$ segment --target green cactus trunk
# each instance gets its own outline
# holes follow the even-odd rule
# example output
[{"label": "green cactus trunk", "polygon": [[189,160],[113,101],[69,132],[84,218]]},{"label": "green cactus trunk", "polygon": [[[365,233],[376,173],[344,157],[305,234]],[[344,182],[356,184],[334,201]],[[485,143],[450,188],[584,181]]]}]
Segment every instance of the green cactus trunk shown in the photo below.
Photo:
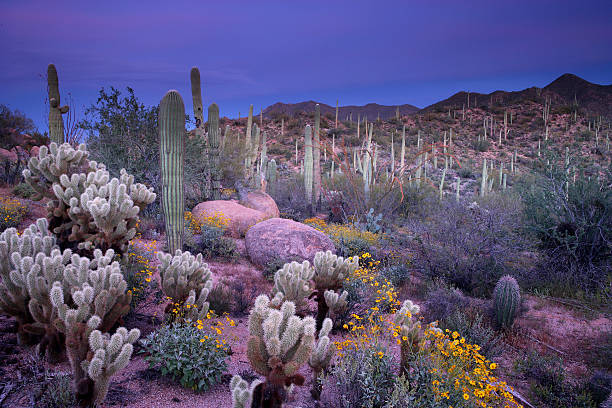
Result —
[{"label": "green cactus trunk", "polygon": [[160,144],[161,177],[162,181],[162,205],[165,221],[168,250],[173,255],[177,249],[182,251],[183,243],[184,221],[184,148],[185,126],[185,113],[183,101],[178,91],[171,90],[166,93],[160,103],[159,112]]},{"label": "green cactus trunk", "polygon": [[245,142],[245,150],[246,154],[245,159],[245,173],[247,180],[251,177],[251,147],[253,116],[253,105],[250,105],[247,123]]},{"label": "green cactus trunk", "polygon": [[312,133],[310,125],[306,125],[305,130],[305,135],[304,140],[305,145],[304,162],[304,176],[305,190],[306,200],[309,206],[312,206],[313,192],[313,154],[312,137]]},{"label": "green cactus trunk", "polygon": [[313,150],[313,179],[314,193],[313,197],[316,208],[318,209],[320,201],[322,181],[321,180],[321,154],[320,131],[320,105],[316,103],[315,110],[315,114]]},{"label": "green cactus trunk", "polygon": [[47,72],[49,107],[49,133],[50,141],[60,145],[65,142],[64,125],[62,115],[68,112],[69,108],[68,106],[60,106],[60,97],[57,71],[54,65],[49,63]]},{"label": "green cactus trunk", "polygon": [[190,74],[192,95],[194,115],[196,123],[196,130],[195,128],[196,137],[201,141],[203,146],[202,160],[204,171],[203,190],[202,192],[205,199],[209,199],[211,196],[212,184],[209,157],[209,141],[205,134],[203,114],[203,107],[201,91],[200,73],[197,67],[192,67]]},{"label": "green cactus trunk", "polygon": [[209,130],[208,128],[209,150],[209,171],[211,180],[212,194],[211,196],[213,200],[219,200],[221,197],[221,173],[219,168],[220,148],[219,110],[218,105],[214,103],[210,105],[208,112],[208,122]]},{"label": "green cactus trunk", "polygon": [[507,275],[500,278],[500,279],[495,287],[493,295],[494,297],[494,306],[497,322],[499,326],[505,329],[510,328],[512,325],[518,312],[520,305],[520,289],[517,282],[512,276]]}]

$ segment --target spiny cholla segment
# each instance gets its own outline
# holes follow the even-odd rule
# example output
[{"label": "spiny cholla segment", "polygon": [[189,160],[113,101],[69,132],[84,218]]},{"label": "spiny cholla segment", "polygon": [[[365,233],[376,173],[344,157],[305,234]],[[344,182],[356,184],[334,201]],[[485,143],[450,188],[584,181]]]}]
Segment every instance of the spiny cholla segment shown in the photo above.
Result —
[{"label": "spiny cholla segment", "polygon": [[262,381],[257,379],[253,381],[250,385],[246,381],[242,379],[240,375],[234,375],[231,380],[230,385],[230,390],[232,397],[232,408],[251,408],[253,399],[253,394],[256,387],[262,383]]},{"label": "spiny cholla segment", "polygon": [[139,183],[134,183],[134,178],[122,168],[119,178],[111,178],[104,165],[88,159],[88,153],[84,144],[75,149],[67,143],[60,145],[51,142],[49,148],[42,146],[38,156],[31,158],[23,174],[26,181],[37,192],[36,199],[47,197],[51,201],[47,204],[49,227],[64,247],[68,244],[78,244],[78,248],[90,254],[95,246],[104,250],[112,248],[123,253],[127,249],[128,243],[135,235],[139,212],[155,200],[156,196],[153,190]]},{"label": "spiny cholla segment", "polygon": [[94,393],[93,398],[95,406],[101,406],[107,394],[111,377],[119,371],[127,366],[133,352],[133,344],[140,336],[140,331],[135,328],[129,331],[122,326],[111,336],[107,333],[103,334],[100,330],[93,330],[89,336],[89,344],[91,352],[93,356],[90,361],[84,361],[80,364],[82,368],[94,382]]},{"label": "spiny cholla segment", "polygon": [[158,252],[157,256],[160,262],[159,270],[162,281],[162,290],[167,297],[171,298],[173,303],[182,303],[186,301],[192,290],[194,296],[199,293],[201,298],[202,294],[201,290],[208,287],[209,291],[212,284],[212,274],[208,265],[203,260],[202,253],[195,256],[187,251],[176,250],[174,257],[169,253]]},{"label": "spiny cholla segment", "polygon": [[297,262],[293,262],[284,264],[283,268],[277,271],[274,276],[274,293],[282,293],[283,299],[293,302],[298,310],[304,306],[306,302],[306,298],[312,293],[310,282],[315,273],[309,262],[305,260],[301,264]]},{"label": "spiny cholla segment", "polygon": [[313,279],[315,283],[317,290],[323,290],[330,289],[334,290],[342,287],[343,280],[356,270],[359,266],[358,257],[350,257],[345,259],[334,254],[330,251],[320,252],[315,254],[314,261],[315,274]]},{"label": "spiny cholla segment", "polygon": [[27,286],[27,274],[30,268],[36,261],[38,255],[47,256],[57,247],[55,237],[48,232],[47,219],[40,218],[20,235],[15,228],[9,228],[0,234],[0,292],[0,313],[15,317],[18,324],[18,339],[20,343],[27,341],[27,336],[24,330],[24,325],[35,322],[28,307],[31,298]]},{"label": "spiny cholla segment", "polygon": [[307,361],[313,349],[315,329],[315,323],[312,317],[301,318],[295,315],[295,305],[291,302],[285,302],[281,305],[280,310],[269,307],[270,299],[265,295],[259,295],[255,301],[255,305],[251,312],[249,319],[249,338],[247,346],[247,356],[255,371],[267,377],[273,373],[287,377],[294,376],[302,365]]}]

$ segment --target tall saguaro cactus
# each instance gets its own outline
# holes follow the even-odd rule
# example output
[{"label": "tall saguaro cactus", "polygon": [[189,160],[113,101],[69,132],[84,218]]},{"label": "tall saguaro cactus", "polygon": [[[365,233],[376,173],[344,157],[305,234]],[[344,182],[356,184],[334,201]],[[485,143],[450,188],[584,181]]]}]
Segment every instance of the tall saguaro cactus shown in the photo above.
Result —
[{"label": "tall saguaro cactus", "polygon": [[306,196],[305,198],[310,207],[312,204],[313,176],[313,156],[312,135],[312,131],[310,125],[306,125],[305,130],[305,134],[304,139],[305,143],[304,164],[304,179]]},{"label": "tall saguaro cactus", "polygon": [[217,104],[214,103],[209,106],[208,113],[208,121],[209,127],[208,131],[209,147],[209,171],[211,179],[212,193],[212,199],[216,200],[220,199],[221,193],[220,194],[221,186],[221,174],[219,168],[220,148],[219,109]]},{"label": "tall saguaro cactus", "polygon": [[182,249],[183,243],[184,221],[184,148],[185,126],[185,111],[183,101],[179,93],[174,90],[169,90],[160,102],[159,111],[160,145],[160,152],[162,187],[162,205],[165,221],[168,249],[170,253],[174,253],[177,249]]},{"label": "tall saguaro cactus", "polygon": [[50,108],[49,109],[49,134],[51,142],[55,142],[59,145],[63,143],[65,138],[64,133],[64,125],[62,115],[68,112],[70,108],[66,105],[64,106],[60,106],[60,97],[57,71],[54,64],[49,64],[47,70],[48,94]]},{"label": "tall saguaro cactus", "polygon": [[205,171],[203,185],[203,196],[208,199],[211,195],[211,176],[209,160],[209,142],[204,130],[203,107],[201,88],[200,73],[197,67],[192,67],[190,74],[192,95],[194,115],[196,123],[196,130],[195,128],[196,137],[203,143],[203,153],[202,160]]},{"label": "tall saguaro cactus", "polygon": [[321,189],[321,167],[320,163],[321,159],[320,126],[320,108],[319,104],[316,104],[315,111],[314,135],[313,150],[313,177],[314,193],[313,197],[314,199],[315,205],[318,209],[320,199]]}]

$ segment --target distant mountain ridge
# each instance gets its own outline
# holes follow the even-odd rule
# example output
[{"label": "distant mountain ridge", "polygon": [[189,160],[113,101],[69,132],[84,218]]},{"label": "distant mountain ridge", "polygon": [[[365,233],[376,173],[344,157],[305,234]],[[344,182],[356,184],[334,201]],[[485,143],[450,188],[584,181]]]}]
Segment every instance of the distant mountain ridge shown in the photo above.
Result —
[{"label": "distant mountain ridge", "polygon": [[[486,94],[473,92],[469,92],[470,107],[489,104],[491,100],[505,104],[519,103],[523,100],[538,100],[545,96],[550,97],[553,105],[573,105],[576,100],[580,109],[585,109],[592,114],[605,116],[612,118],[612,85],[602,85],[589,82],[573,74],[567,73],[562,75],[543,88],[532,87],[519,91],[505,91],[499,90]],[[339,120],[344,120],[352,113],[354,121],[359,117],[367,116],[369,120],[374,120],[380,115],[380,119],[388,119],[394,117],[398,106],[401,115],[408,115],[416,113],[423,113],[434,110],[461,109],[467,102],[468,92],[461,91],[443,100],[421,109],[411,104],[405,104],[396,106],[382,105],[371,103],[361,106],[352,105],[346,106],[339,106]],[[293,116],[297,113],[304,112],[309,113],[314,112],[317,101],[306,101],[292,104],[278,102],[269,106],[263,110],[264,117],[269,118],[275,115],[282,114]],[[319,103],[322,115],[330,113],[335,117],[335,106]]]},{"label": "distant mountain ridge", "polygon": [[[419,111],[418,107],[409,104],[405,104],[396,106],[381,105],[374,103],[370,103],[362,106],[351,105],[345,106],[339,106],[338,120],[345,120],[348,115],[352,114],[353,120],[357,120],[358,116],[362,117],[367,116],[369,120],[375,120],[379,114],[381,119],[388,119],[394,117],[399,106],[400,115],[408,115]],[[293,116],[297,113],[302,112],[314,112],[317,102],[313,101],[306,101],[293,104],[289,104],[278,102],[264,109],[263,112],[264,117],[268,118],[274,115],[283,114]],[[336,106],[332,106],[319,102],[321,115],[331,114],[335,117]]]},{"label": "distant mountain ridge", "polygon": [[[572,74],[567,73],[562,75],[543,88],[532,87],[519,91],[496,91],[486,94],[470,92],[470,107],[489,104],[491,100],[505,104],[519,103],[523,100],[537,100],[546,97],[550,97],[553,105],[573,105],[576,101],[579,108],[588,110],[592,114],[612,117],[612,85],[601,85],[592,83]],[[421,111],[425,112],[434,110],[461,109],[467,102],[468,92],[461,91],[446,99],[425,107]]]}]

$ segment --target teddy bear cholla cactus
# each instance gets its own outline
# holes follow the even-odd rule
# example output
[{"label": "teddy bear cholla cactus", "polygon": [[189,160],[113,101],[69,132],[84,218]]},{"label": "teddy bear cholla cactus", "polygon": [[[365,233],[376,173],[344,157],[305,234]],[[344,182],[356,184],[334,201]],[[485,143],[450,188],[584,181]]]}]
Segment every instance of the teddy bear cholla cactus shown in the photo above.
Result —
[{"label": "teddy bear cholla cactus", "polygon": [[317,400],[320,398],[322,385],[319,380],[320,375],[328,366],[335,352],[335,348],[330,346],[330,341],[329,334],[332,328],[333,324],[331,319],[326,318],[319,333],[319,338],[313,350],[309,360],[309,364],[313,371],[313,385],[311,391],[313,398]]},{"label": "teddy bear cholla cactus", "polygon": [[312,317],[301,318],[295,315],[295,305],[288,301],[283,302],[279,309],[270,307],[270,299],[265,295],[259,295],[249,317],[249,337],[247,345],[247,356],[255,371],[266,377],[266,381],[249,389],[239,376],[235,376],[232,382],[232,393],[235,407],[246,406],[244,402],[250,400],[256,406],[281,407],[283,402],[286,398],[286,388],[293,384],[303,385],[304,379],[298,372],[299,368],[308,361],[314,346],[315,323]]},{"label": "teddy bear cholla cactus", "polygon": [[404,371],[409,369],[410,355],[417,350],[422,340],[421,328],[421,324],[415,319],[415,315],[420,312],[420,307],[412,302],[410,299],[403,302],[403,303],[399,311],[395,314],[394,319],[395,331],[398,335],[401,351],[401,370]]},{"label": "teddy bear cholla cactus", "polygon": [[94,403],[97,407],[102,404],[108,392],[110,377],[127,366],[133,352],[133,344],[139,337],[141,332],[137,329],[133,329],[128,332],[124,327],[120,327],[111,337],[108,333],[104,334],[98,330],[92,331],[89,337],[89,345],[93,356],[91,360],[82,362],[82,369],[87,372],[88,376],[94,383],[94,388],[93,397]]},{"label": "teddy bear cholla cactus", "polygon": [[255,390],[263,381],[256,379],[249,385],[247,381],[243,380],[239,375],[234,375],[230,382],[230,390],[232,397],[232,408],[252,408],[253,397]]},{"label": "teddy bear cholla cactus", "polygon": [[330,291],[335,292],[342,288],[344,279],[354,272],[358,268],[359,264],[358,257],[353,257],[345,258],[337,256],[330,251],[316,253],[314,259],[314,265],[315,273],[313,279],[315,290],[314,296],[318,306],[317,310],[316,325],[317,331],[320,331],[324,320],[327,316],[328,312],[330,308],[337,313],[347,306],[346,301],[348,293],[344,292],[338,297],[329,294],[325,296],[326,291]]},{"label": "teddy bear cholla cactus", "polygon": [[[125,329],[119,329],[115,335],[116,340],[98,341],[103,332],[108,332],[122,316],[128,312],[131,298],[130,292],[126,293],[127,285],[120,270],[118,262],[112,262],[115,253],[110,249],[103,255],[100,250],[95,250],[93,260],[74,254],[65,269],[63,282],[55,282],[50,291],[50,300],[57,314],[54,324],[57,329],[65,335],[66,348],[73,374],[74,385],[78,399],[87,406],[94,404],[101,404],[108,388],[108,377],[127,364],[132,352],[131,344],[138,338],[140,332],[132,330],[129,335],[123,336]],[[122,340],[119,353],[114,352],[119,339]],[[70,285],[69,297],[65,295],[65,285]],[[125,343],[130,343],[129,347],[125,348]],[[103,355],[100,349],[105,350]],[[98,330],[100,334],[94,334]]]},{"label": "teddy bear cholla cactus", "polygon": [[34,319],[31,314],[28,305],[30,298],[27,288],[27,279],[26,268],[23,268],[22,260],[26,258],[33,259],[37,254],[50,255],[52,250],[57,248],[55,237],[48,232],[48,225],[46,219],[38,219],[35,224],[30,225],[20,236],[15,228],[9,228],[0,234],[0,278],[0,313],[15,317],[17,321],[18,339],[20,344],[30,343],[34,338],[24,330],[24,325],[33,323]]},{"label": "teddy bear cholla cactus", "polygon": [[282,294],[284,300],[293,302],[298,310],[302,310],[306,303],[306,299],[312,292],[310,281],[314,276],[315,271],[307,260],[301,263],[293,262],[284,264],[283,268],[276,272],[274,278],[274,285],[273,292]]},{"label": "teddy bear cholla cactus", "polygon": [[89,155],[84,144],[75,149],[68,142],[61,145],[52,142],[49,147],[41,146],[38,157],[32,157],[23,173],[25,180],[36,192],[34,199],[50,198],[47,206],[50,231],[55,233],[62,247],[77,247],[85,254],[91,254],[94,247],[104,250],[111,248],[124,253],[129,242],[135,235],[139,212],[147,205],[153,202],[156,196],[152,189],[138,183],[134,183],[134,178],[122,169],[119,178],[112,178],[103,164],[88,160]]},{"label": "teddy bear cholla cactus", "polygon": [[171,303],[168,308],[176,305],[185,306],[181,311],[185,314],[184,318],[194,321],[201,319],[206,316],[209,306],[206,300],[212,286],[212,274],[208,265],[204,262],[201,254],[194,256],[190,252],[186,251],[177,250],[174,256],[168,253],[158,252],[157,256],[160,262],[159,270],[162,281],[162,289],[165,295],[171,299]]}]

